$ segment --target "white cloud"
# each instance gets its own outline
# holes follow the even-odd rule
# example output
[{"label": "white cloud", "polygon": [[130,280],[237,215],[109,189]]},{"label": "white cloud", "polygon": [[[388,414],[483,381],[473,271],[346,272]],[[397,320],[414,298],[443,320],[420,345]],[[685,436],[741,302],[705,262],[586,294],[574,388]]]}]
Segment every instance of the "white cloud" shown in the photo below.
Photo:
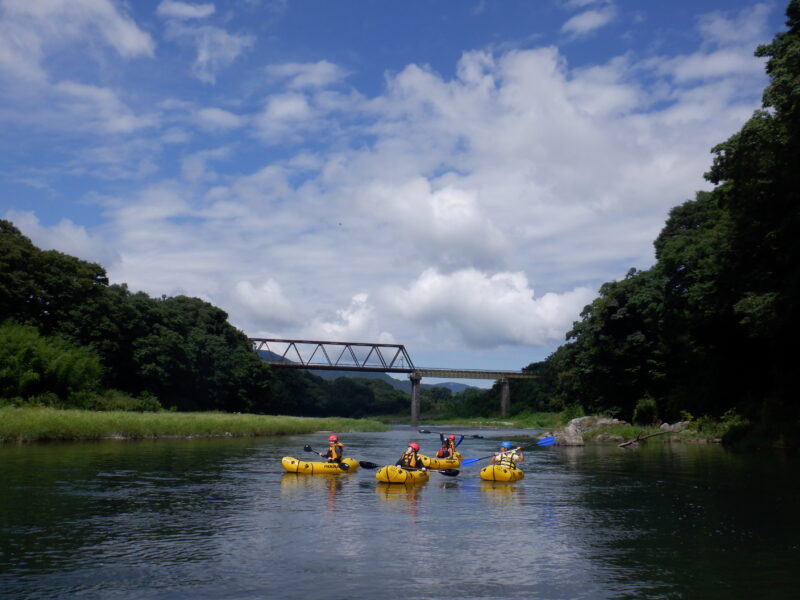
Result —
[{"label": "white cloud", "polygon": [[68,219],[63,219],[55,225],[48,227],[42,225],[36,215],[29,211],[18,211],[12,210],[5,213],[4,218],[13,222],[38,247],[45,250],[54,249],[87,261],[98,263],[105,267],[116,262],[119,258],[115,249],[101,238],[91,236],[85,227],[76,224]]},{"label": "white cloud", "polygon": [[269,78],[276,81],[285,80],[286,87],[290,89],[315,88],[323,88],[338,82],[346,76],[346,72],[339,66],[324,60],[314,63],[287,63],[268,66],[266,71]]},{"label": "white cloud", "polygon": [[579,37],[584,36],[610,23],[616,16],[616,10],[614,6],[609,5],[596,9],[587,10],[570,18],[562,27],[562,32],[566,33],[574,37]]},{"label": "white cloud", "polygon": [[375,343],[394,343],[394,339],[389,333],[381,331],[378,326],[376,311],[369,301],[369,295],[365,293],[359,293],[352,297],[350,304],[347,308],[337,310],[334,317],[329,319],[319,318],[301,330],[310,338],[326,341],[346,341],[355,342],[379,340]]},{"label": "white cloud", "polygon": [[59,101],[64,112],[68,113],[85,127],[91,127],[103,132],[112,133],[128,133],[156,124],[153,116],[136,116],[118,97],[112,90],[95,86],[68,81],[62,81],[54,86],[54,90],[59,96]]},{"label": "white cloud", "polygon": [[276,94],[268,97],[265,102],[264,110],[255,118],[256,133],[265,141],[272,143],[280,142],[286,138],[299,139],[301,134],[315,124],[317,113],[304,94],[292,92],[281,94]]},{"label": "white cloud", "polygon": [[163,0],[158,6],[156,11],[158,15],[166,18],[185,19],[199,19],[207,17],[215,13],[215,5],[211,3],[196,4],[171,0]]},{"label": "white cloud", "polygon": [[22,31],[23,44],[17,48],[36,50],[42,46],[69,40],[74,41],[99,37],[124,57],[153,56],[155,45],[151,37],[141,29],[110,0],[6,0],[3,4],[3,17],[2,26],[5,34],[11,34],[15,37]]},{"label": "white cloud", "polygon": [[231,149],[226,147],[210,150],[206,150],[194,153],[187,156],[182,160],[181,171],[184,180],[195,183],[202,181],[215,181],[217,177],[216,173],[208,171],[207,163],[212,160],[225,160],[231,155]]},{"label": "white cloud", "polygon": [[279,283],[271,278],[257,286],[249,281],[238,281],[233,288],[231,300],[234,306],[238,305],[247,316],[249,321],[257,323],[260,328],[281,328],[294,327],[298,325],[296,312],[293,304],[285,295]]},{"label": "white cloud", "polygon": [[191,45],[196,49],[196,56],[191,69],[194,76],[205,83],[212,84],[216,83],[217,74],[224,68],[232,64],[241,54],[255,43],[255,37],[245,34],[232,34],[218,27],[190,25],[178,20],[171,20],[167,22],[166,38]]},{"label": "white cloud", "polygon": [[[103,201],[103,225],[84,234],[108,240],[117,252],[109,271],[113,278],[154,295],[182,293],[203,297],[224,308],[247,333],[354,341],[397,340],[415,349],[468,344],[476,349],[521,346],[520,354],[559,343],[600,282],[622,277],[630,267],[647,268],[653,261],[652,242],[670,209],[708,185],[701,177],[710,164],[709,148],[737,130],[756,105],[763,84],[762,61],[745,55],[729,34],[733,22],[701,20],[717,40],[685,55],[643,60],[632,54],[574,70],[554,46],[498,53],[482,50],[464,52],[451,78],[416,64],[386,76],[386,89],[371,97],[322,89],[340,82],[345,71],[324,61],[273,66],[268,73],[286,86],[258,106],[221,86],[209,100],[166,100],[144,115],[127,106],[122,91],[67,80],[50,92],[59,113],[93,125],[100,132],[143,139],[133,152],[101,144],[114,159],[108,168],[138,163],[137,175],[162,162],[177,165],[172,173]],[[197,30],[170,19],[167,28],[177,40],[195,45]],[[75,168],[91,174],[102,157],[83,158]],[[25,222],[40,238],[53,229]],[[606,4],[573,2],[572,6],[603,8]],[[208,70],[212,79],[221,63]]]},{"label": "white cloud", "polygon": [[580,311],[594,296],[595,291],[582,286],[564,294],[548,293],[537,299],[524,274],[504,272],[488,275],[473,269],[467,269],[446,275],[430,269],[424,272],[407,289],[393,290],[388,301],[392,309],[424,328],[439,328],[443,326],[454,331],[470,346],[486,348],[509,344],[542,345],[561,340]]},{"label": "white cloud", "polygon": [[243,119],[238,115],[222,109],[212,107],[201,109],[197,111],[198,123],[203,129],[218,130],[228,130],[240,127],[243,123]]}]

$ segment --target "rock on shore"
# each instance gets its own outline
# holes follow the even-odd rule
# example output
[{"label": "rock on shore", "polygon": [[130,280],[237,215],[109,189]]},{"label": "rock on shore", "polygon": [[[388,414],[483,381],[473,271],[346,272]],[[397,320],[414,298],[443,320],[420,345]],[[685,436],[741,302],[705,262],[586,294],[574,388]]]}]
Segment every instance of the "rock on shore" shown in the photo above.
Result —
[{"label": "rock on shore", "polygon": [[618,419],[595,416],[585,416],[572,419],[563,430],[558,431],[553,434],[556,438],[556,445],[565,446],[583,446],[584,442],[582,434],[587,431],[605,426],[622,425],[627,425],[627,423]]}]

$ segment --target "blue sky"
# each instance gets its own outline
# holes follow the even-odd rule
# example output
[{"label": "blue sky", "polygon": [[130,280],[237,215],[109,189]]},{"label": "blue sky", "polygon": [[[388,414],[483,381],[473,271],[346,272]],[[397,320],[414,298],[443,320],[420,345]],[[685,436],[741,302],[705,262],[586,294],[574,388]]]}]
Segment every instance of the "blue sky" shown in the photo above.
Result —
[{"label": "blue sky", "polygon": [[251,336],[405,344],[417,366],[517,370],[552,353],[601,284],[653,263],[652,243],[671,208],[710,186],[701,177],[711,163],[710,149],[740,128],[758,106],[767,77],[753,50],[783,29],[785,3],[736,0],[511,0],[370,2],[234,0],[223,2],[76,0],[0,0],[0,211],[36,243],[103,264],[112,281],[155,296],[185,294],[203,298],[228,311],[231,322]]}]

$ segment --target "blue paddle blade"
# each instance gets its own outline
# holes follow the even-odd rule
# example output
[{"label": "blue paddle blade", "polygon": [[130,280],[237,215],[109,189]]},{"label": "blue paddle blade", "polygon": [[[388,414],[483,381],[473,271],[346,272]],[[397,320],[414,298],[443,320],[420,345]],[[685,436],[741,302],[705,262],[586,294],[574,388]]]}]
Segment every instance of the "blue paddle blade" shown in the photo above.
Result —
[{"label": "blue paddle blade", "polygon": [[536,443],[537,446],[547,446],[555,444],[556,440],[556,438],[552,436],[551,436],[544,438]]},{"label": "blue paddle blade", "polygon": [[480,460],[479,458],[468,458],[466,459],[462,459],[460,465],[460,466],[465,467],[474,464]]}]

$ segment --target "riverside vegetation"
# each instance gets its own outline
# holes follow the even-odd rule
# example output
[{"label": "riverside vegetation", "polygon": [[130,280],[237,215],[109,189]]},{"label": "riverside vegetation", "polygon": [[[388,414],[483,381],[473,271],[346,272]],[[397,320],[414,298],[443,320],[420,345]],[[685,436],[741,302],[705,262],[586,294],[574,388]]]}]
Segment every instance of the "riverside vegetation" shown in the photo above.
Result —
[{"label": "riverside vegetation", "polygon": [[[538,378],[510,381],[515,420],[539,413],[603,414],[639,424],[678,420],[690,412],[699,430],[717,428],[726,442],[747,438],[797,444],[800,439],[800,403],[796,402],[794,375],[800,296],[800,108],[800,0],[788,2],[787,29],[755,52],[765,59],[769,81],[761,106],[736,134],[712,149],[714,158],[706,177],[715,187],[673,208],[655,243],[656,263],[647,270],[631,269],[623,280],[605,283],[567,335],[566,342],[545,360],[523,368]],[[38,249],[10,221],[0,220],[0,365],[0,404],[109,411],[210,411],[321,417],[356,417],[407,414],[409,397],[384,381],[342,378],[327,382],[309,372],[270,370],[253,351],[246,336],[228,323],[226,313],[201,299],[182,296],[154,298],[129,291],[125,284],[110,284],[102,266],[57,252]],[[442,387],[422,390],[422,415],[449,420],[496,418],[500,388],[486,390],[468,389],[457,395]]]}]

